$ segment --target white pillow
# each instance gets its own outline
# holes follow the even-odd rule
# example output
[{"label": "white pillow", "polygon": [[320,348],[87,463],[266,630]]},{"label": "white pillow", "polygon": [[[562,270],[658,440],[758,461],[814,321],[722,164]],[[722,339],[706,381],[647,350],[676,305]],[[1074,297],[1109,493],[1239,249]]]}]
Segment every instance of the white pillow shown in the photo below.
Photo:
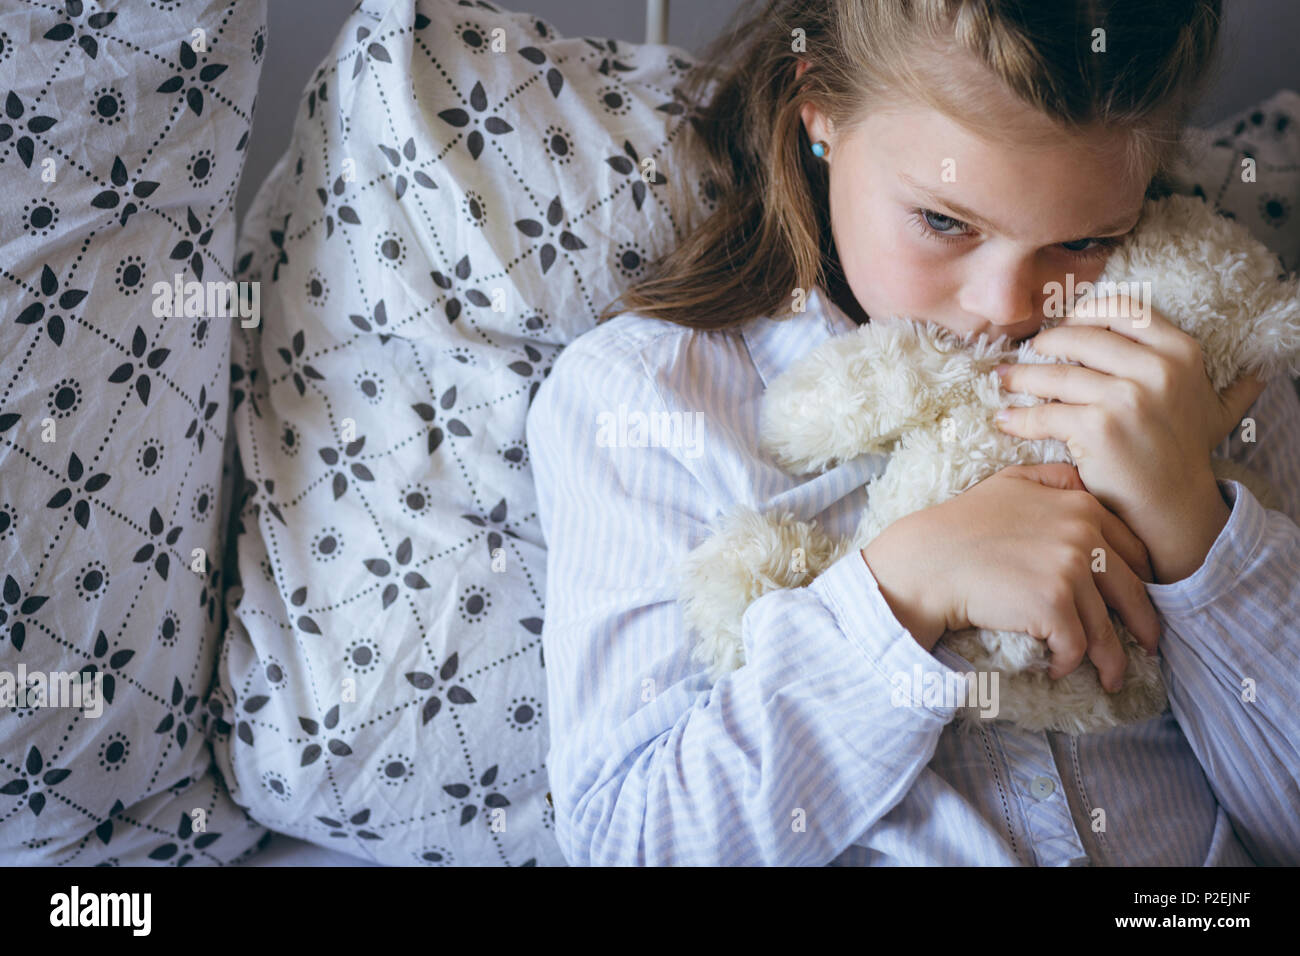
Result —
[{"label": "white pillow", "polygon": [[[222,544],[229,501],[222,475],[228,408],[230,317],[155,315],[154,283],[229,279],[234,264],[235,226],[232,202],[244,160],[266,29],[266,0],[178,6],[139,1],[113,4],[5,4],[0,18],[0,429],[0,699],[0,780],[0,864],[13,865],[221,864],[236,861],[268,834],[233,803],[212,770],[202,703],[210,688],[221,630]],[[17,700],[18,684],[84,673],[104,688],[102,707],[36,707]]]},{"label": "white pillow", "polygon": [[246,481],[235,548],[240,582],[229,594],[230,625],[218,671],[216,758],[236,800],[272,829],[383,863],[436,865],[563,865],[548,804],[546,688],[541,639],[546,564],[524,432],[528,404],[564,343],[594,325],[594,315],[684,235],[693,214],[707,210],[709,188],[671,155],[688,118],[673,90],[691,64],[677,48],[565,37],[532,15],[436,0],[367,0],[353,14],[303,96],[290,147],[256,197],[240,237],[239,278],[261,280],[263,325],[235,333],[234,428]]},{"label": "white pillow", "polygon": [[1205,130],[1191,131],[1188,162],[1177,171],[1180,189],[1207,199],[1222,214],[1239,221],[1276,254],[1284,272],[1300,271],[1300,92],[1283,89],[1266,100]]}]

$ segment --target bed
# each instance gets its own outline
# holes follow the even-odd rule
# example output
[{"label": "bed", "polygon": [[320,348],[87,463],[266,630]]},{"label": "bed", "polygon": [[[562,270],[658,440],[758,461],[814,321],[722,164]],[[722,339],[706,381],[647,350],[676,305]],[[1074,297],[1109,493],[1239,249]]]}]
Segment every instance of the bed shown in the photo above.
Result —
[{"label": "bed", "polygon": [[[108,12],[22,0],[0,12],[0,64],[18,78],[4,105],[0,296],[14,321],[0,324],[0,611],[10,640],[0,646],[0,665],[86,675],[106,703],[100,718],[50,708],[10,707],[0,728],[0,862],[12,865],[563,865],[546,781],[547,705],[543,642],[545,559],[522,428],[530,401],[564,345],[593,326],[596,312],[684,236],[715,203],[715,187],[677,146],[692,105],[680,94],[691,54],[666,44],[668,0],[646,3],[644,43],[562,34],[533,14],[442,0],[363,0],[347,11],[318,67],[286,82],[301,91],[291,116],[275,119],[291,136],[238,223],[231,205],[249,154],[253,109],[269,54],[267,0],[211,0],[180,13],[127,2]],[[1195,183],[1225,211],[1256,217],[1257,197],[1229,187],[1239,158],[1249,150],[1289,205],[1300,201],[1298,122],[1297,94],[1282,92],[1207,133]],[[1283,262],[1300,262],[1300,234],[1273,235]],[[213,298],[188,299],[189,281]]]}]

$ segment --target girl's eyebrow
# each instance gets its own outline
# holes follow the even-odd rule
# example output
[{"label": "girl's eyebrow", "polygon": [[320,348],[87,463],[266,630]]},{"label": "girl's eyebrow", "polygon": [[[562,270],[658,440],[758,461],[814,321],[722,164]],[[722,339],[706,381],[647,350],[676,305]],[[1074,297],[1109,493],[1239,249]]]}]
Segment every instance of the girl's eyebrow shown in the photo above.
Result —
[{"label": "girl's eyebrow", "polygon": [[[926,202],[943,208],[956,218],[987,231],[998,232],[1003,231],[979,214],[956,202],[942,197],[900,170],[899,177],[903,183],[920,194]],[[1137,217],[1130,215],[1108,223],[1094,227],[1080,236],[1066,241],[1077,241],[1084,238],[1103,238],[1115,234],[1125,234],[1135,227]]]}]

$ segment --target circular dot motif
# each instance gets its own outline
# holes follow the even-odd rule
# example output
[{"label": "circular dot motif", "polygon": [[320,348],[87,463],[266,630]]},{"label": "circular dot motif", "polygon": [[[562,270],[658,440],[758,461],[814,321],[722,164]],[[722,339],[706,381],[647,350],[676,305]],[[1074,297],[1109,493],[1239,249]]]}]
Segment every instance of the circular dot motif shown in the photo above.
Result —
[{"label": "circular dot motif", "polygon": [[103,596],[107,589],[109,582],[109,575],[103,563],[97,560],[92,560],[79,571],[75,584],[79,596],[88,601],[95,600]]},{"label": "circular dot motif", "polygon": [[18,706],[15,695],[15,703],[11,710],[14,715],[20,718],[32,716],[43,710],[47,707],[48,689],[43,683],[30,678],[26,685],[24,699],[24,706]]},{"label": "circular dot motif", "polygon": [[168,648],[174,646],[181,629],[181,621],[178,615],[171,609],[167,609],[164,614],[159,626],[158,637],[159,642]]},{"label": "circular dot motif", "polygon": [[268,656],[264,664],[264,674],[267,681],[270,685],[277,688],[284,684],[286,679],[285,671],[279,661],[272,656]]},{"label": "circular dot motif", "polygon": [[527,696],[512,700],[507,710],[507,722],[510,727],[521,732],[534,729],[541,724],[541,705],[535,697]]},{"label": "circular dot motif", "polygon": [[289,457],[294,457],[299,453],[301,445],[301,439],[297,429],[293,424],[287,422],[282,426],[281,433],[281,447],[284,454]]},{"label": "circular dot motif", "polygon": [[115,282],[119,291],[127,295],[135,295],[140,293],[145,286],[145,274],[143,258],[137,255],[128,255],[119,262],[115,270]]},{"label": "circular dot motif", "polygon": [[354,379],[354,384],[363,397],[372,405],[379,405],[383,399],[383,390],[379,375],[373,371],[363,370]]},{"label": "circular dot motif", "polygon": [[480,194],[472,190],[467,190],[465,196],[462,200],[462,211],[469,222],[474,226],[481,227],[487,223],[487,204]]},{"label": "circular dot motif", "polygon": [[550,324],[542,315],[533,314],[522,319],[520,324],[522,333],[539,336],[550,332]]},{"label": "circular dot motif", "polygon": [[480,54],[487,52],[490,48],[491,37],[480,24],[469,22],[464,22],[456,25],[455,31],[465,46],[473,53]]},{"label": "circular dot motif", "polygon": [[1285,224],[1290,217],[1291,208],[1289,202],[1283,197],[1279,195],[1264,195],[1259,202],[1259,211],[1262,219],[1272,227],[1279,228]]},{"label": "circular dot motif", "polygon": [[621,243],[617,249],[615,256],[615,265],[624,276],[631,278],[638,276],[644,269],[646,263],[644,251],[638,246],[627,243]]},{"label": "circular dot motif", "polygon": [[272,771],[266,771],[261,778],[261,783],[264,788],[273,798],[282,803],[288,803],[292,798],[292,789],[281,775]]},{"label": "circular dot motif", "polygon": [[396,268],[405,264],[406,252],[403,244],[397,234],[391,231],[385,231],[377,238],[375,246],[375,252],[378,259],[384,265]]},{"label": "circular dot motif", "polygon": [[59,215],[57,207],[50,201],[42,198],[28,201],[23,207],[23,220],[25,230],[30,234],[36,236],[48,236],[56,230],[59,222]]},{"label": "circular dot motif", "polygon": [[308,301],[315,306],[323,306],[328,298],[328,285],[323,275],[316,268],[312,268],[309,272],[305,287],[305,294]]},{"label": "circular dot motif", "polygon": [[479,364],[477,356],[469,349],[465,347],[455,347],[442,350],[444,354],[462,364],[473,368]]},{"label": "circular dot motif", "polygon": [[103,125],[115,125],[121,121],[125,112],[124,98],[119,91],[109,87],[102,87],[95,90],[92,96],[90,116]]},{"label": "circular dot motif", "polygon": [[203,520],[209,515],[215,503],[213,486],[205,482],[196,490],[191,509],[192,516],[197,520]]},{"label": "circular dot motif", "polygon": [[156,473],[164,456],[162,443],[155,439],[148,439],[140,448],[137,453],[137,465],[142,474],[149,475]]},{"label": "circular dot motif", "polygon": [[99,748],[98,759],[101,768],[106,771],[114,772],[123,769],[129,757],[130,742],[126,735],[120,732],[114,732],[106,738]]},{"label": "circular dot motif", "polygon": [[490,597],[482,588],[472,584],[462,593],[459,604],[459,608],[462,619],[468,622],[476,622],[482,620],[492,604]]},{"label": "circular dot motif", "polygon": [[699,197],[706,207],[711,210],[717,207],[719,192],[716,183],[710,178],[706,177],[700,182],[698,192]]},{"label": "circular dot motif", "polygon": [[561,167],[569,165],[572,161],[574,151],[569,133],[557,126],[549,125],[546,130],[543,142],[543,146],[552,163]]},{"label": "circular dot motif", "polygon": [[379,762],[378,773],[380,780],[386,785],[395,788],[413,777],[412,761],[408,755],[400,754],[384,755]]},{"label": "circular dot motif", "polygon": [[598,94],[598,100],[605,112],[613,116],[621,116],[627,114],[630,110],[630,102],[624,90],[615,86],[606,86],[601,88]]},{"label": "circular dot motif", "polygon": [[450,850],[440,845],[427,845],[412,854],[417,863],[427,866],[447,867],[453,865],[453,856]]},{"label": "circular dot motif", "polygon": [[380,656],[374,645],[369,641],[364,639],[353,642],[347,649],[345,655],[345,663],[353,672],[361,674],[368,673],[376,669],[380,660]]},{"label": "circular dot motif", "polygon": [[72,414],[80,404],[82,396],[81,387],[74,379],[66,378],[58,382],[49,394],[47,404],[50,411],[58,418],[64,418]]},{"label": "circular dot motif", "polygon": [[502,449],[501,454],[508,467],[515,470],[520,470],[527,466],[528,458],[526,446],[522,443],[518,443]]},{"label": "circular dot motif", "polygon": [[666,66],[670,73],[676,76],[680,76],[692,70],[693,66],[692,62],[675,55],[669,54],[666,60]]},{"label": "circular dot motif", "polygon": [[14,534],[16,527],[16,510],[10,502],[0,503],[0,542]]},{"label": "circular dot motif", "polygon": [[330,561],[338,557],[342,550],[342,538],[336,527],[328,526],[321,531],[312,541],[312,552],[317,561]]},{"label": "circular dot motif", "polygon": [[209,149],[202,149],[194,154],[187,163],[187,171],[191,184],[196,187],[202,187],[211,177],[213,166],[213,152]]},{"label": "circular dot motif", "polygon": [[409,485],[402,491],[401,500],[402,507],[413,516],[418,516],[426,512],[430,503],[430,490],[426,485],[418,484]]}]

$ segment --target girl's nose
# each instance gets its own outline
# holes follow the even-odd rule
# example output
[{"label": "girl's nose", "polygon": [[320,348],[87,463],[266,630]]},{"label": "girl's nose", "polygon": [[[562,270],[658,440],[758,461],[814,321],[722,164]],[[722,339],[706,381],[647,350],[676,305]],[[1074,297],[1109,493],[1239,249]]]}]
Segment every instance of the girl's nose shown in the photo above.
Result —
[{"label": "girl's nose", "polygon": [[974,274],[962,287],[959,298],[959,305],[965,311],[994,327],[1021,326],[1031,322],[1036,317],[1041,293],[1027,264],[1001,262],[984,269],[976,265]]}]

